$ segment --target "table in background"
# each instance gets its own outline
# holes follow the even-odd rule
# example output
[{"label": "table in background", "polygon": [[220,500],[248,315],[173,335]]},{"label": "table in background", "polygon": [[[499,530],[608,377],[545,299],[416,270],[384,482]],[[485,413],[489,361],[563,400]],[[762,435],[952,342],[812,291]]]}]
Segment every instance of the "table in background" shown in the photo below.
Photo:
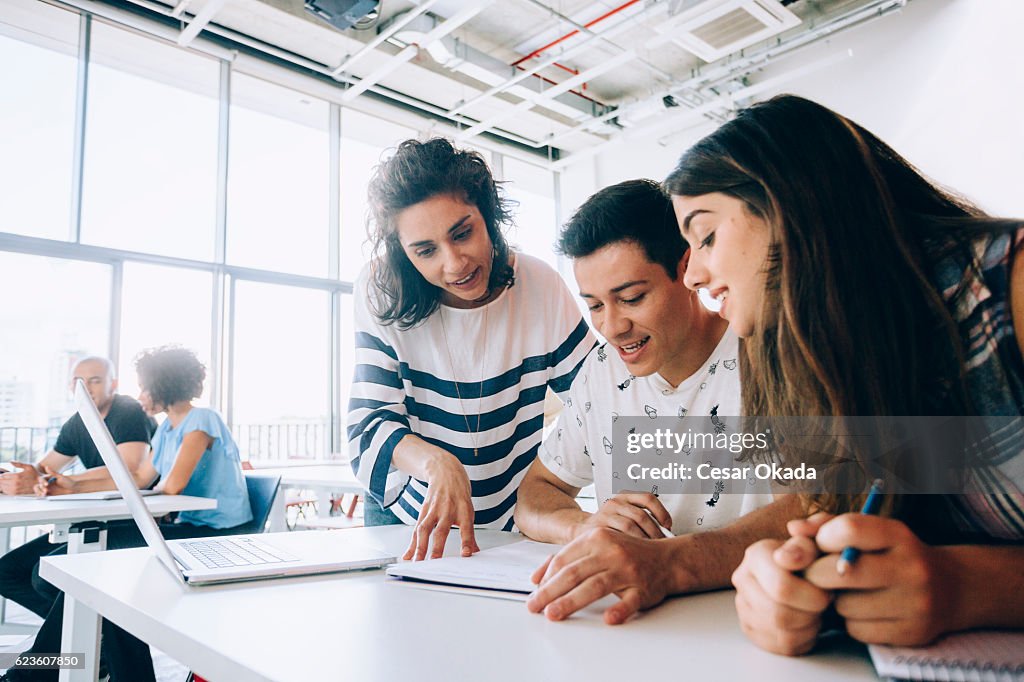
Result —
[{"label": "table in background", "polygon": [[[386,579],[381,570],[191,588],[182,585],[147,549],[130,550],[44,559],[41,575],[101,614],[209,679],[288,682],[319,679],[448,681],[458,678],[481,680],[748,680],[788,682],[795,680],[876,680],[863,646],[848,644],[802,659],[777,656],[757,649],[741,632],[730,591],[675,598],[621,626],[605,626],[601,611],[615,598],[609,598],[558,624],[527,611],[523,602],[433,591]],[[310,533],[281,533],[264,537],[288,550],[314,543],[361,541],[400,555],[408,545],[411,529],[402,525]],[[477,539],[482,548],[504,544],[522,536],[478,529]],[[357,627],[339,631],[339,613],[354,615]],[[446,554],[459,551],[458,542],[448,542]],[[82,651],[67,639],[61,649]]]},{"label": "table in background", "polygon": [[246,475],[268,475],[281,477],[281,486],[273,503],[270,518],[269,530],[273,532],[287,530],[287,521],[285,501],[286,489],[290,488],[316,491],[318,498],[318,515],[322,518],[329,518],[331,509],[330,498],[334,493],[364,495],[363,487],[356,478],[347,462],[324,463],[256,468],[245,471]]},{"label": "table in background", "polygon": [[[127,505],[122,499],[108,500],[61,500],[53,498],[38,498],[30,496],[0,496],[0,545],[9,549],[9,529],[15,527],[53,524],[54,528],[50,533],[50,543],[68,542],[68,553],[90,552],[105,549],[105,531],[98,534],[95,541],[83,542],[83,535],[76,526],[90,522],[104,522],[131,518]],[[153,516],[162,516],[168,513],[216,508],[216,500],[182,495],[154,495],[143,498]],[[0,619],[6,632],[30,632],[36,628],[30,626],[17,626],[3,622],[6,616],[6,599],[0,608]]]}]

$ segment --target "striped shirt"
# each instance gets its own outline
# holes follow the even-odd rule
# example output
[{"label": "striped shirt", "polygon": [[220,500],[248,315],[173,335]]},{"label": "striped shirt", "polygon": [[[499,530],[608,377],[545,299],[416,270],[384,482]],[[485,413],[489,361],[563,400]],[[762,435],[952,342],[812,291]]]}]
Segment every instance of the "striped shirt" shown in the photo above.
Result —
[{"label": "striped shirt", "polygon": [[548,386],[561,396],[568,388],[595,340],[571,294],[557,273],[539,259],[517,252],[514,263],[515,283],[490,303],[471,310],[442,306],[418,325],[408,330],[379,323],[368,300],[373,293],[367,266],[355,286],[355,367],[350,398],[347,435],[353,469],[370,496],[408,525],[416,522],[428,485],[393,467],[393,449],[404,436],[411,433],[453,454],[464,464],[471,484],[476,526],[511,530],[518,485],[538,452],[543,424],[544,397]]},{"label": "striped shirt", "polygon": [[[1010,274],[1013,254],[1024,239],[1023,229],[1016,232],[984,237],[974,240],[970,260],[962,256],[951,256],[937,263],[933,269],[933,278],[946,300],[952,316],[959,328],[966,365],[966,385],[976,413],[985,416],[1024,416],[1024,362],[1015,334],[1010,303]],[[976,491],[950,498],[958,524],[963,532],[980,539],[1024,540],[1024,419],[1016,419],[1011,423],[1002,420],[1000,430],[991,434],[999,452],[992,466],[977,472],[978,479],[968,483]],[[977,490],[996,491],[985,495]]]}]

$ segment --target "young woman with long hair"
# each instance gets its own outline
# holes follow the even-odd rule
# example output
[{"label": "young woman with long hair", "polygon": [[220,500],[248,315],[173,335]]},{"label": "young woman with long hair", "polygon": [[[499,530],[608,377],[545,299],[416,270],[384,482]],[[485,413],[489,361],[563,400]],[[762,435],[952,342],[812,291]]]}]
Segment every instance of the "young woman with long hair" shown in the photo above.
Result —
[{"label": "young woman with long hair", "polygon": [[[805,417],[1018,416],[1024,413],[1024,259],[1016,259],[1024,222],[988,216],[976,206],[929,181],[880,139],[856,123],[809,100],[787,95],[754,105],[688,150],[665,182],[692,253],[685,280],[692,289],[707,287],[734,331],[742,337],[743,409],[754,418]],[[837,487],[806,498],[813,517],[790,523],[791,540],[753,544],[733,578],[743,630],[761,647],[790,655],[811,650],[831,604],[853,637],[871,643],[922,644],[945,632],[984,626],[1024,627],[1024,494],[1024,428],[1014,419],[997,436],[998,450],[984,470],[970,471],[961,494],[890,497],[883,517],[854,514],[864,496]],[[882,468],[940,466],[914,443]],[[844,574],[837,566],[839,551],[851,545],[865,552]],[[798,463],[783,442],[777,453],[785,463]]]}]

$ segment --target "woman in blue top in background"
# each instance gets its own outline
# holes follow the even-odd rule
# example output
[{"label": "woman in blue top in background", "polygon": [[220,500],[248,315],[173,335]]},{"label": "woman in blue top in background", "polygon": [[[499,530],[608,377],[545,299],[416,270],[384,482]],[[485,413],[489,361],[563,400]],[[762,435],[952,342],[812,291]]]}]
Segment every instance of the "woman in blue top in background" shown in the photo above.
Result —
[{"label": "woman in blue top in background", "polygon": [[[206,370],[191,351],[174,346],[141,352],[135,363],[141,389],[140,402],[148,414],[167,413],[152,439],[152,458],[140,466],[135,475],[140,488],[149,487],[159,478],[155,489],[166,494],[182,494],[217,499],[217,509],[182,512],[174,519],[165,516],[158,525],[166,539],[227,535],[240,530],[252,517],[237,447],[226,424],[213,409],[192,406],[192,400],[201,395]],[[148,645],[109,622],[103,621],[103,652],[113,682],[137,682],[156,681]],[[52,607],[27,654],[40,654],[60,651],[64,599],[62,593]],[[107,549],[117,549],[143,546],[144,542],[133,521],[108,525]],[[85,492],[78,482],[51,471],[50,477],[39,477],[38,493]],[[58,678],[57,670],[10,669],[2,680],[50,681]],[[113,480],[106,479],[103,488],[93,478],[89,489],[114,489]]]},{"label": "woman in blue top in background", "polygon": [[218,413],[209,408],[192,406],[191,401],[201,395],[205,369],[192,352],[182,348],[168,347],[144,352],[135,360],[141,390],[139,401],[148,414],[166,413],[166,419],[159,425],[152,439],[153,462],[139,468],[138,483],[145,485],[158,474],[161,480],[155,489],[166,494],[180,494],[218,499],[217,509],[180,512],[176,524],[221,529],[228,529],[250,521],[252,516],[246,488],[241,470],[239,452],[228,427]]}]

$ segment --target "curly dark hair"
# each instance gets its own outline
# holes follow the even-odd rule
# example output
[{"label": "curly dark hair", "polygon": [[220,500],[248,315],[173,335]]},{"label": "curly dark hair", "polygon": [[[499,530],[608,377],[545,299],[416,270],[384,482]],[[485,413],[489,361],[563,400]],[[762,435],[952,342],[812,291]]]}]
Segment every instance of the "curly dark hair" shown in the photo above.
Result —
[{"label": "curly dark hair", "polygon": [[479,153],[455,148],[448,139],[434,138],[424,142],[413,139],[401,143],[395,154],[376,168],[368,189],[370,216],[367,228],[368,238],[372,245],[374,265],[371,272],[371,283],[382,294],[374,312],[383,324],[397,323],[402,330],[413,327],[437,310],[441,299],[441,290],[424,279],[403,251],[397,232],[396,217],[404,209],[438,195],[451,195],[476,206],[484,220],[493,248],[493,264],[488,284],[490,290],[512,285],[514,281],[513,269],[509,264],[510,248],[500,226],[511,224],[511,209],[515,202],[506,197]]},{"label": "curly dark hair", "polygon": [[155,405],[169,406],[182,401],[189,401],[201,395],[206,374],[206,368],[191,350],[175,346],[165,346],[158,348],[144,350],[135,358],[134,362],[140,386],[146,390]]}]

